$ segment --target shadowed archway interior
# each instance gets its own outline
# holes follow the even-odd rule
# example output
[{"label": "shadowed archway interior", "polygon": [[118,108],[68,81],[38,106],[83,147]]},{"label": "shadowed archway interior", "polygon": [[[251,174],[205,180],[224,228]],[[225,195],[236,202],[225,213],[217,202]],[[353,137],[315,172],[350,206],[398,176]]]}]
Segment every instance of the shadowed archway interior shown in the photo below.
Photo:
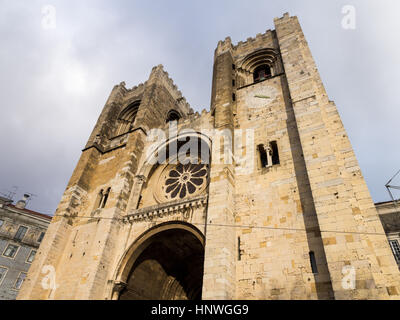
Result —
[{"label": "shadowed archway interior", "polygon": [[191,232],[180,229],[171,229],[159,233],[151,237],[148,245],[139,256],[133,265],[127,280],[127,285],[120,295],[119,300],[200,300],[202,287],[204,255],[204,248],[202,244]]}]

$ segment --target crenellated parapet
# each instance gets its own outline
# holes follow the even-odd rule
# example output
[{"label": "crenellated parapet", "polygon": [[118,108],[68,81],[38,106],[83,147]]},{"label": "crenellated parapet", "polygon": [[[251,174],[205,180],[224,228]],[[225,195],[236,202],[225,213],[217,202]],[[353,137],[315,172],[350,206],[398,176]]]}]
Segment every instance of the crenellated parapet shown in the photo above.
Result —
[{"label": "crenellated parapet", "polygon": [[189,104],[186,100],[182,93],[169,75],[167,71],[165,71],[163,65],[161,64],[156,66],[152,69],[150,77],[148,81],[150,83],[154,81],[162,81],[162,83],[169,92],[173,98],[177,103],[180,109],[187,114],[193,112]]},{"label": "crenellated parapet", "polygon": [[233,47],[234,51],[237,51],[244,47],[253,46],[260,46],[265,45],[265,43],[272,39],[273,35],[273,31],[269,29],[264,33],[259,33],[254,37],[250,37],[245,41],[239,41],[236,46],[235,44]]},{"label": "crenellated parapet", "polygon": [[136,85],[131,88],[126,88],[126,86],[125,82],[121,82],[119,85],[120,87],[120,91],[122,95],[121,104],[121,108],[128,106],[126,105],[136,100],[141,100],[142,97],[144,93],[147,84],[147,80],[146,82]]},{"label": "crenellated parapet", "polygon": [[264,48],[267,45],[272,48],[276,48],[273,40],[274,36],[274,31],[269,29],[264,33],[259,33],[254,37],[250,37],[245,41],[240,41],[234,46],[230,37],[226,37],[225,40],[219,42],[215,51],[215,57],[223,53],[230,51],[233,56],[240,58],[246,51],[251,50]]}]

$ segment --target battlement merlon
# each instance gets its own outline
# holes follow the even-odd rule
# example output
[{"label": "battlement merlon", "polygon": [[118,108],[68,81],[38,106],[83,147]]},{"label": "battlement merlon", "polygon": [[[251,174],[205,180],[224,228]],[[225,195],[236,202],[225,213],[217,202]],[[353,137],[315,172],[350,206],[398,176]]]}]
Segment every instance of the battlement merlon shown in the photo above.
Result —
[{"label": "battlement merlon", "polygon": [[[235,45],[232,44],[232,40],[229,36],[224,39],[226,40],[220,40],[215,51],[215,57],[225,52],[230,50],[232,52],[232,56],[234,56],[236,50],[248,45],[254,44],[254,42],[261,42],[268,38],[272,37],[272,35],[275,30],[268,29],[265,33],[259,33],[254,37],[250,37],[245,40],[247,41],[240,41]],[[286,13],[281,17],[274,18],[274,25],[287,22],[290,19],[297,19],[297,16],[290,16],[289,13]]]},{"label": "battlement merlon", "polygon": [[122,82],[114,86],[105,104],[93,130],[86,144],[84,150],[97,143],[102,146],[106,142],[109,137],[110,126],[106,123],[112,123],[112,119],[120,112],[122,107],[124,106],[130,101],[137,98],[141,99],[145,91],[152,83],[157,82],[165,88],[176,102],[177,111],[180,112],[183,117],[185,117],[189,114],[193,113],[193,110],[182,94],[164,69],[162,65],[158,65],[153,68],[147,81],[134,86],[130,89],[126,88],[126,83]]},{"label": "battlement merlon", "polygon": [[[309,93],[303,90],[302,95],[299,99],[303,99],[307,96],[317,95],[323,104],[328,105],[329,103],[329,98],[316,65],[310,49],[297,16],[290,16],[289,13],[285,13],[283,17],[274,19],[275,28],[277,35],[283,64],[285,65],[286,75],[290,82],[290,78],[297,72],[292,73],[287,71],[291,68],[288,57],[288,53],[294,49],[290,48],[295,44],[291,40],[295,35],[298,43],[301,43],[300,47],[301,47],[303,57],[307,57],[307,62],[304,59],[300,68],[299,63],[297,66],[304,74],[312,77],[314,86]],[[315,93],[310,93],[312,90]],[[297,82],[295,86],[298,86]],[[291,90],[295,90],[293,87]]]},{"label": "battlement merlon", "polygon": [[282,17],[278,17],[274,18],[274,24],[276,25],[278,23],[286,22],[291,18],[293,18],[297,19],[297,16],[293,16],[291,17],[289,13],[287,12],[285,13],[284,13]]},{"label": "battlement merlon", "polygon": [[273,38],[272,37],[272,35],[274,31],[270,29],[269,29],[264,33],[259,33],[254,37],[250,37],[245,41],[239,41],[236,45],[232,45],[230,38],[231,37],[227,37],[224,41],[219,41],[216,50],[215,48],[215,53],[214,57],[216,57],[228,51],[230,51],[233,57],[234,56],[235,56],[238,51],[243,48],[244,49],[248,46],[253,45],[257,45],[257,42],[261,44],[265,42],[265,40]]},{"label": "battlement merlon", "polygon": [[161,81],[171,95],[173,99],[177,101],[177,103],[181,109],[181,111],[185,114],[193,113],[193,110],[174,82],[169,76],[168,72],[165,71],[162,64],[153,67],[148,80],[143,83],[134,86],[130,89],[126,88],[126,83],[122,82],[114,87],[106,104],[106,105],[110,103],[124,102],[124,99],[128,99],[133,96],[141,96],[146,88],[153,83],[153,81]]},{"label": "battlement merlon", "polygon": [[182,112],[185,116],[194,112],[190,105],[186,100],[182,93],[174,82],[169,76],[168,72],[165,71],[163,65],[159,64],[161,65],[153,66],[149,79],[146,83],[149,85],[156,81],[161,82],[171,95],[174,100],[176,100],[178,106],[180,110],[177,111]]}]

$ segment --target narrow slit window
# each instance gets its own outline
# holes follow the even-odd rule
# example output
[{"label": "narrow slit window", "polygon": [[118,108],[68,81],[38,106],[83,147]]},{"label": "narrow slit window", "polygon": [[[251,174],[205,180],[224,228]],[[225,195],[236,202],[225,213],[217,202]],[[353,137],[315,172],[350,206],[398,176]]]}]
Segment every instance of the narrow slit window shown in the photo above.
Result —
[{"label": "narrow slit window", "polygon": [[140,195],[138,201],[136,209],[140,209],[139,208],[141,204],[142,199],[142,195]]},{"label": "narrow slit window", "polygon": [[235,80],[232,80],[232,86],[235,87]]},{"label": "narrow slit window", "polygon": [[232,101],[236,101],[236,96],[234,92],[232,95]]},{"label": "narrow slit window", "polygon": [[232,70],[235,70],[236,68],[235,64],[232,64]]},{"label": "narrow slit window", "polygon": [[280,164],[278,148],[277,142],[276,141],[272,141],[270,144],[270,146],[272,154],[272,164],[275,165]]},{"label": "narrow slit window", "polygon": [[103,192],[104,193],[103,189],[101,189],[97,197],[96,204],[96,209],[101,207],[103,200],[104,196]]},{"label": "narrow slit window", "polygon": [[268,165],[268,159],[267,152],[264,147],[264,145],[258,145],[258,149],[260,157],[261,165],[263,167],[267,167]]},{"label": "narrow slit window", "polygon": [[313,273],[316,274],[318,273],[317,265],[315,255],[313,251],[309,252],[309,253],[311,268]]},{"label": "narrow slit window", "polygon": [[102,206],[101,204],[101,208],[104,208],[107,202],[111,188],[108,188],[104,196]]},{"label": "narrow slit window", "polygon": [[239,236],[238,239],[238,261],[241,261],[241,240]]}]

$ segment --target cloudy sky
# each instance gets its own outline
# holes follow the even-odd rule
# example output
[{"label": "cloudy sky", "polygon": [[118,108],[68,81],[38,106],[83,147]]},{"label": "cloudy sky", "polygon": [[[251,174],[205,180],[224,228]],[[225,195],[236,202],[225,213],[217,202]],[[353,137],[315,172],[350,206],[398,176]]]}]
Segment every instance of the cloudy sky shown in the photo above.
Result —
[{"label": "cloudy sky", "polygon": [[[286,12],[298,16],[331,100],[335,100],[375,202],[389,200],[384,184],[400,169],[400,151],[398,147],[400,108],[399,84],[400,64],[399,20],[400,0],[322,1],[303,0],[289,1],[238,1],[232,0],[204,1],[144,1],[102,0],[72,1],[0,0],[0,127],[1,145],[0,168],[0,192],[7,193],[17,187],[16,201],[25,191],[35,194],[28,208],[49,214],[53,214],[90,133],[113,86],[125,80],[128,88],[146,80],[153,65],[162,64],[195,110],[209,109],[211,86],[213,53],[218,41],[230,35],[234,44],[274,27],[272,18],[282,16]],[[356,29],[350,30],[342,29],[342,7],[351,4],[356,8]],[[51,5],[55,10],[55,25],[48,21],[45,5]]]}]

